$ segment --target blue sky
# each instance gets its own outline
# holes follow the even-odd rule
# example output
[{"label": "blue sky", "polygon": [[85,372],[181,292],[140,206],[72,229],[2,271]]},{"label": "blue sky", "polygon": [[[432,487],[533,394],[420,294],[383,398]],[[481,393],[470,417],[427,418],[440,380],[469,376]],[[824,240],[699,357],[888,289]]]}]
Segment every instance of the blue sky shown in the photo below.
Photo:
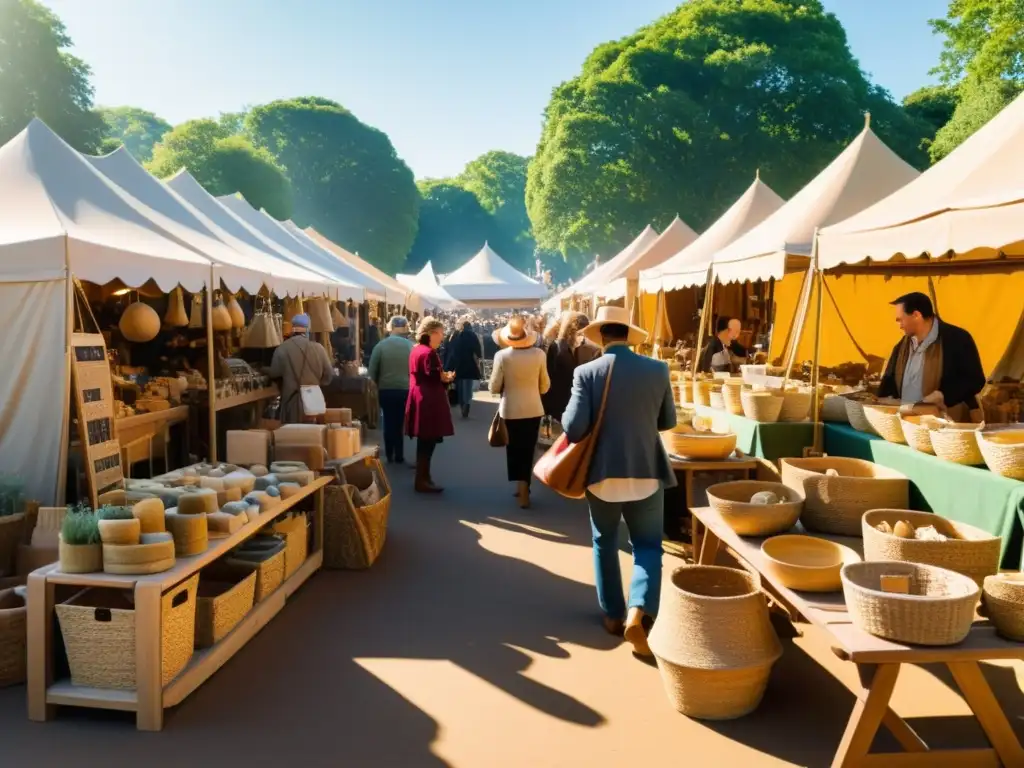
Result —
[{"label": "blue sky", "polygon": [[[540,132],[543,111],[553,87],[577,74],[586,55],[599,43],[620,38],[678,6],[677,0],[288,0],[42,0],[64,20],[78,55],[93,67],[97,104],[143,106],[173,123],[291,96],[318,95],[338,100],[363,120],[384,130],[418,177],[456,175],[467,161],[493,148],[532,155]],[[845,25],[853,53],[872,78],[900,98],[930,80],[928,71],[936,63],[942,42],[932,35],[926,20],[944,15],[948,0],[823,0]]]}]

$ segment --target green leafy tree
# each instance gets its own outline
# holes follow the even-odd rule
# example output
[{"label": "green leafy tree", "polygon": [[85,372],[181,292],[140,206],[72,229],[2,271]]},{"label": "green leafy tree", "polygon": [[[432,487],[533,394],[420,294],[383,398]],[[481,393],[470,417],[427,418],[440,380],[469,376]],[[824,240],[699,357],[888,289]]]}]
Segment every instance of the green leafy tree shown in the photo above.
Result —
[{"label": "green leafy tree", "polygon": [[119,107],[102,107],[97,109],[107,123],[109,137],[119,140],[134,157],[141,162],[146,162],[151,159],[154,145],[164,137],[171,129],[171,125],[151,112],[136,107],[123,106]]},{"label": "green leafy tree", "polygon": [[788,198],[826,165],[864,127],[863,111],[871,111],[873,130],[906,160],[920,166],[927,163],[920,145],[923,127],[894,102],[886,91],[870,83],[851,54],[841,23],[816,0],[693,0],[625,39],[598,46],[588,57],[579,76],[557,87],[547,108],[540,144],[529,167],[526,200],[536,242],[544,248],[608,255],[630,241],[648,222],[665,227],[677,213],[698,230],[708,225],[749,184],[756,168],[778,193]]},{"label": "green leafy tree", "polygon": [[451,179],[426,179],[418,183],[422,199],[419,208],[419,218],[417,235],[402,271],[416,272],[430,260],[436,273],[446,273],[458,268],[488,241],[501,254],[499,243],[494,242],[496,229],[493,217],[483,206],[476,195]]},{"label": "green leafy tree", "polygon": [[957,105],[959,97],[957,88],[946,85],[935,85],[920,88],[905,97],[902,104],[907,114],[926,123],[935,131],[941,129],[952,117]]},{"label": "green leafy tree", "polygon": [[106,135],[106,127],[102,118],[92,109],[93,89],[90,83],[91,70],[83,61],[67,52],[72,42],[59,18],[35,0],[1,0],[0,5],[0,144],[6,143],[37,116],[76,149],[90,153],[96,152]]},{"label": "green leafy tree", "polygon": [[216,121],[210,118],[185,122],[171,130],[154,148],[152,161],[146,166],[158,177],[169,177],[185,167],[207,191],[214,195],[240,193],[253,207],[265,209],[267,213],[282,221],[291,215],[291,186],[283,170],[267,151],[256,147],[243,136],[231,135]]},{"label": "green leafy tree", "polygon": [[959,100],[952,117],[938,132],[929,149],[933,162],[937,162],[950,153],[965,140],[997,114],[1020,94],[1024,84],[1000,78],[983,81],[972,77],[962,83],[958,89]]},{"label": "green leafy tree", "polygon": [[411,170],[398,156],[386,133],[360,122],[354,114],[332,101],[315,96],[277,101],[253,108],[245,118],[246,131],[258,145],[268,150],[287,171],[293,186],[296,222],[304,226],[312,225],[324,235],[367,259],[386,272],[394,273],[402,267],[416,237],[420,196]]},{"label": "green leafy tree", "polygon": [[534,266],[534,253],[536,245],[532,235],[525,199],[527,172],[529,159],[513,153],[495,150],[491,151],[468,163],[456,182],[476,196],[483,208],[493,216],[498,235],[493,245],[506,260],[519,269],[532,270]]}]

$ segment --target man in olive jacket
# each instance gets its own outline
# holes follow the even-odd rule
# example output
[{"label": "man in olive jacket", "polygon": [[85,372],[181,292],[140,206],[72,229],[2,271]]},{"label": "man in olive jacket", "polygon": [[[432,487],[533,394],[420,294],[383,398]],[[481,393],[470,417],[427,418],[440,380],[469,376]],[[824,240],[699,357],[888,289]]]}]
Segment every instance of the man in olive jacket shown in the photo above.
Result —
[{"label": "man in olive jacket", "polygon": [[403,428],[410,381],[409,360],[413,345],[409,338],[410,328],[408,320],[404,316],[396,315],[389,320],[387,327],[389,334],[385,339],[376,344],[371,354],[368,369],[369,377],[377,384],[383,419],[383,433],[387,462],[400,464],[404,463],[404,445]]},{"label": "man in olive jacket", "polygon": [[977,396],[985,386],[986,379],[976,344],[968,331],[941,320],[935,313],[929,296],[915,291],[890,302],[896,307],[896,319],[905,336],[893,349],[880,384],[878,396],[899,398],[905,404],[929,403],[945,410],[949,418],[958,422],[978,421],[981,414],[971,414],[979,408]]}]

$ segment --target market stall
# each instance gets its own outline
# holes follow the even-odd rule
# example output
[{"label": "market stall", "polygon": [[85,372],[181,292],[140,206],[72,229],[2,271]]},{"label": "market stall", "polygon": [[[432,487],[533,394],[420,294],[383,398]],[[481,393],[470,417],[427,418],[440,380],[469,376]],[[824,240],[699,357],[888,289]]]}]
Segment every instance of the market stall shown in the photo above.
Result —
[{"label": "market stall", "polygon": [[696,406],[696,413],[711,420],[715,432],[733,432],[737,437],[737,447],[745,454],[776,462],[781,458],[801,456],[805,448],[813,442],[813,425],[805,419],[799,422],[761,422],[745,416],[706,406]]},{"label": "market stall", "polygon": [[429,260],[420,271],[414,275],[398,273],[395,279],[422,297],[427,309],[435,309],[445,311],[454,311],[466,308],[465,304],[456,299],[441,286]]},{"label": "market stall", "polygon": [[486,243],[481,250],[459,268],[441,279],[440,284],[450,296],[468,306],[480,309],[533,308],[538,306],[549,293],[546,286],[512,267]]}]

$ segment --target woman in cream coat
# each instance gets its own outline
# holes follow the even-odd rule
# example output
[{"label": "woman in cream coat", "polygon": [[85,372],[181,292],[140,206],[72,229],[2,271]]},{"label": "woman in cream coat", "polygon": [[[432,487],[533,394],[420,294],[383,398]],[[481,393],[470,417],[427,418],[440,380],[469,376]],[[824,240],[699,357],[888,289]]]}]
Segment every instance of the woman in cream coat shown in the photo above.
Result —
[{"label": "woman in cream coat", "polygon": [[544,409],[541,397],[550,387],[545,351],[535,346],[538,334],[528,329],[523,317],[515,316],[497,333],[503,349],[495,355],[489,387],[491,393],[501,395],[499,414],[505,422],[508,436],[506,451],[508,480],[517,484],[517,497],[521,508],[528,508],[530,503],[530,485],[539,428]]}]

